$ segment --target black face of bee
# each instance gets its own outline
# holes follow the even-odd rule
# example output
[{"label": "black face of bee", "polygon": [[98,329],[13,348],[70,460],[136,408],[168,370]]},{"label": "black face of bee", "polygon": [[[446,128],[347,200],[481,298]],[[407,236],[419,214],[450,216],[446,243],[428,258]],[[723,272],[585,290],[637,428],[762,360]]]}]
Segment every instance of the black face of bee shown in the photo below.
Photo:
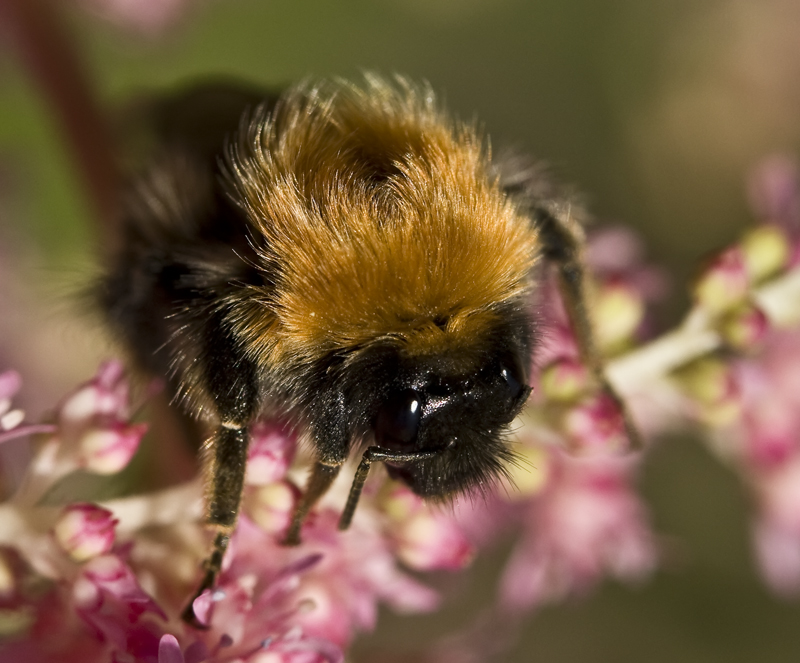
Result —
[{"label": "black face of bee", "polygon": [[[385,462],[391,477],[404,481],[416,494],[430,498],[445,497],[451,494],[491,483],[504,469],[513,456],[505,437],[508,426],[522,408],[530,392],[526,384],[530,353],[530,324],[523,312],[511,311],[499,322],[490,342],[481,342],[481,351],[467,367],[460,358],[440,355],[422,357],[406,356],[401,348],[389,345],[371,347],[337,366],[333,361],[320,371],[326,374],[325,386],[318,395],[326,405],[322,407],[329,415],[323,424],[328,433],[333,430],[346,439],[346,444],[360,441],[391,453],[410,455],[419,454],[419,459]],[[323,443],[337,444],[336,437],[321,431],[314,437]],[[319,410],[321,403],[318,399],[312,406]]]},{"label": "black face of bee", "polygon": [[379,407],[373,430],[377,447],[400,452],[435,452],[435,456],[415,462],[386,463],[391,477],[405,481],[417,494],[427,497],[442,496],[488,480],[510,456],[501,436],[503,430],[516,416],[529,393],[515,359],[495,357],[476,372],[468,375],[444,374],[421,367],[394,384]]}]

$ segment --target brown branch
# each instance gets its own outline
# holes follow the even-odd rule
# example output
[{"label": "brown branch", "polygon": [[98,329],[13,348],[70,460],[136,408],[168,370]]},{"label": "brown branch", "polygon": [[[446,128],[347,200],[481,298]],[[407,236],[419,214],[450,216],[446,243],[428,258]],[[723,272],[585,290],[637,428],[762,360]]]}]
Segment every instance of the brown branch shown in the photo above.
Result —
[{"label": "brown branch", "polygon": [[115,214],[117,175],[106,119],[93,92],[92,87],[68,33],[61,24],[53,3],[49,0],[0,0],[0,34],[16,53],[53,114],[77,165],[100,232],[100,239],[108,239],[109,230]]}]

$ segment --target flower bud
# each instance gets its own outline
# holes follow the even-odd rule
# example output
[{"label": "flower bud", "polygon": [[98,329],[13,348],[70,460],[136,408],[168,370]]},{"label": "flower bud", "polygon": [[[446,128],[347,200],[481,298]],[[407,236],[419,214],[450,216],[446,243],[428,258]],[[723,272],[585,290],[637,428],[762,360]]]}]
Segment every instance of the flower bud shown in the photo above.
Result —
[{"label": "flower bud", "polygon": [[627,437],[623,416],[617,404],[612,397],[605,393],[599,393],[581,403],[567,412],[564,419],[564,426],[568,434],[576,444],[579,451],[608,453],[618,451],[625,448]]},{"label": "flower bud", "polygon": [[13,563],[8,554],[5,550],[0,549],[0,599],[4,599],[13,595],[17,588],[17,581],[15,575]]},{"label": "flower bud", "polygon": [[413,493],[408,487],[391,482],[386,484],[389,490],[383,492],[380,501],[381,510],[395,523],[399,523],[410,518],[421,510],[425,508],[425,504],[421,498]]},{"label": "flower bud", "polygon": [[128,388],[125,379],[122,364],[115,361],[110,361],[102,364],[94,378],[80,387],[64,401],[59,411],[59,423],[62,427],[85,426],[90,421],[99,417],[111,417],[123,419],[128,417]]},{"label": "flower bud", "polygon": [[698,304],[707,310],[713,315],[717,315],[729,309],[742,301],[747,296],[749,285],[748,275],[742,250],[738,247],[732,247],[719,254],[706,268],[697,279],[694,286],[694,296]]},{"label": "flower bud", "polygon": [[119,423],[109,428],[101,428],[89,430],[79,440],[78,459],[79,465],[86,470],[95,474],[106,475],[114,474],[122,470],[130,461],[137,450],[142,438],[147,430],[147,424],[140,424],[124,425]]},{"label": "flower bud", "polygon": [[247,485],[266,485],[283,479],[292,461],[296,447],[296,435],[287,431],[284,426],[276,422],[260,422],[253,427],[248,453],[246,480]]},{"label": "flower bud", "polygon": [[471,561],[473,554],[472,546],[454,520],[445,514],[433,511],[417,496],[404,486],[395,486],[382,502],[384,512],[391,520],[390,532],[395,544],[398,557],[411,568],[422,571],[462,569]]},{"label": "flower bud", "polygon": [[730,347],[739,350],[751,349],[762,341],[769,330],[769,322],[763,311],[752,303],[745,303],[728,312],[719,323],[718,330],[725,341]]},{"label": "flower bud", "polygon": [[617,280],[603,284],[598,290],[593,302],[593,317],[595,332],[600,346],[604,348],[612,348],[633,338],[643,319],[645,310],[643,299],[638,292],[623,281]]},{"label": "flower bud", "polygon": [[522,444],[514,448],[515,461],[507,467],[509,482],[515,488],[508,493],[511,500],[523,500],[540,493],[547,484],[552,468],[552,462],[549,454],[542,445]]},{"label": "flower bud", "polygon": [[288,528],[297,503],[301,494],[298,488],[288,481],[282,480],[270,484],[257,486],[248,491],[245,500],[245,511],[249,518],[264,531],[277,535],[284,533]]},{"label": "flower bud", "polygon": [[737,419],[741,411],[739,388],[734,375],[729,366],[720,360],[713,358],[706,358],[691,363],[675,373],[675,377],[682,390],[692,401],[701,420],[711,426],[723,426],[731,423]]},{"label": "flower bud", "polygon": [[747,273],[752,283],[759,283],[778,273],[787,266],[791,252],[789,240],[785,232],[779,227],[773,224],[764,224],[751,229],[743,238],[740,243]]},{"label": "flower bud", "polygon": [[115,537],[115,526],[118,522],[110,511],[89,503],[79,503],[66,507],[55,525],[54,530],[55,537],[60,546],[77,562],[82,562],[110,551],[113,546]]},{"label": "flower bud", "polygon": [[419,512],[401,524],[394,534],[398,557],[411,568],[421,571],[444,570],[455,570],[464,568],[471,562],[474,552],[472,547],[454,521],[441,514],[432,513],[426,509]]},{"label": "flower bud", "polygon": [[542,393],[546,399],[561,402],[569,402],[578,398],[586,389],[589,382],[589,372],[580,362],[570,359],[561,359],[550,364],[541,371],[540,382]]},{"label": "flower bud", "polygon": [[21,379],[19,375],[16,371],[10,370],[0,373],[0,430],[10,430],[20,424],[24,419],[24,411],[17,409],[11,410],[11,400],[21,386]]}]

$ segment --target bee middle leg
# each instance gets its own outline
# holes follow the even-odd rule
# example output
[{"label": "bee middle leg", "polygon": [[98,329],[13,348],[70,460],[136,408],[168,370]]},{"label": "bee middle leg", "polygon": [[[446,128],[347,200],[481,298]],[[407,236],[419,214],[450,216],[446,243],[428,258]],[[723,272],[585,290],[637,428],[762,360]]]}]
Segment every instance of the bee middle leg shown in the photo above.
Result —
[{"label": "bee middle leg", "polygon": [[318,459],[313,466],[303,495],[295,510],[286,536],[284,540],[284,545],[299,545],[301,541],[300,534],[303,523],[311,509],[316,503],[328,490],[340,471],[341,464],[332,464]]},{"label": "bee middle leg", "polygon": [[205,376],[205,387],[215,404],[219,423],[214,433],[204,446],[204,460],[206,480],[206,524],[214,533],[211,553],[203,562],[204,577],[182,614],[183,620],[197,628],[206,628],[195,615],[193,603],[204,592],[213,588],[221,571],[225,553],[236,525],[244,486],[249,438],[249,425],[257,412],[258,393],[255,367],[243,354],[227,327],[222,312],[211,315],[203,331],[204,351],[201,357]]},{"label": "bee middle leg", "polygon": [[555,212],[541,208],[535,209],[534,214],[544,250],[545,259],[557,265],[559,288],[576,339],[582,362],[589,369],[600,388],[612,398],[623,418],[631,449],[643,449],[643,441],[626,405],[605,376],[604,360],[596,344],[588,301],[585,264],[585,235],[580,223],[571,216],[568,205]]}]

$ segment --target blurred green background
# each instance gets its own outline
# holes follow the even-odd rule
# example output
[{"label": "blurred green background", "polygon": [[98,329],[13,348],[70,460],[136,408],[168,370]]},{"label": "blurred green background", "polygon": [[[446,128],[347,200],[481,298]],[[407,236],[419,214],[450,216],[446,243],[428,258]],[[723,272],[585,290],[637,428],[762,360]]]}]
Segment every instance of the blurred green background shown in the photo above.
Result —
[{"label": "blurred green background", "polygon": [[[480,118],[496,147],[513,146],[549,162],[559,178],[580,188],[599,220],[625,223],[642,234],[652,259],[668,267],[676,292],[664,320],[676,321],[686,303],[685,284],[700,256],[732,240],[751,219],[746,205],[744,179],[749,168],[768,153],[796,151],[800,137],[800,2],[789,0],[369,0],[331,1],[210,0],[188,4],[179,22],[162,34],[146,36],[118,27],[64,1],[59,6],[101,101],[111,110],[135,94],[211,75],[228,74],[276,87],[307,76],[357,76],[364,70],[428,80],[460,118]],[[608,584],[584,602],[544,609],[530,620],[521,641],[506,660],[555,662],[788,661],[800,658],[800,606],[769,597],[752,568],[747,531],[747,507],[740,485],[693,440],[664,440],[651,456],[642,482],[658,530],[667,537],[667,569],[636,590]],[[26,397],[35,403],[49,388],[56,395],[92,372],[95,360],[106,351],[88,323],[76,321],[64,293],[92,271],[90,209],[50,109],[9,49],[0,60],[0,238],[7,247],[0,255],[0,330],[6,337],[0,359],[23,371],[28,379]],[[461,624],[487,600],[501,557],[480,560],[473,582],[441,615],[400,619],[385,615],[376,634],[358,643],[356,657],[380,659],[375,653],[388,644],[395,653]]]}]

